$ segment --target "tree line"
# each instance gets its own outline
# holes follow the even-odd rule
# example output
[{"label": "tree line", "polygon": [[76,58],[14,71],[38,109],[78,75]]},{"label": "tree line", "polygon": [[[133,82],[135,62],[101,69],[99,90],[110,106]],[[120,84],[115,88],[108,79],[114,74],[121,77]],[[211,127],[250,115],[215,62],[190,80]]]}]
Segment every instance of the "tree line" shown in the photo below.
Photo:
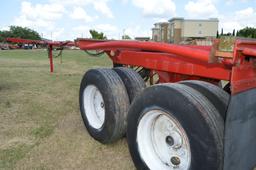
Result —
[{"label": "tree line", "polygon": [[[6,41],[4,40],[9,37],[12,38],[19,38],[35,40],[41,40],[42,38],[39,33],[34,30],[31,29],[26,27],[14,26],[10,26],[10,29],[7,31],[0,31],[0,42]],[[217,38],[221,36],[233,36],[249,38],[256,38],[256,28],[251,27],[247,27],[235,32],[237,31],[233,30],[233,33],[228,33],[224,34],[222,28],[221,33],[217,32]],[[89,30],[92,39],[103,39],[101,40],[107,39],[107,36],[102,32],[101,32],[94,30]],[[124,35],[123,34],[122,39],[130,39],[132,38],[128,36],[130,35]]]},{"label": "tree line", "polygon": [[221,29],[221,33],[220,34],[217,30],[217,38],[219,38],[221,36],[233,36],[237,37],[252,38],[256,38],[256,28],[250,27],[246,27],[236,32],[235,29],[234,29],[232,33],[228,32],[230,33],[223,33],[223,29]]},{"label": "tree line", "polygon": [[26,27],[14,26],[10,26],[10,29],[8,30],[0,31],[0,42],[6,41],[4,40],[9,37],[10,38],[19,38],[28,39],[37,40],[41,40],[41,38],[38,32],[35,31],[31,29]]}]

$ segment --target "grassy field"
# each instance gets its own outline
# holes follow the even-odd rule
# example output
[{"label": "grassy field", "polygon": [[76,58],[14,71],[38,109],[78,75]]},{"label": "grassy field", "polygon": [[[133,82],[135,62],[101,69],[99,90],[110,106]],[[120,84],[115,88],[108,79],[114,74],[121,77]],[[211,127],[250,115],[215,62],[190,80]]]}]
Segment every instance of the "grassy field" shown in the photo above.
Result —
[{"label": "grassy field", "polygon": [[85,71],[91,68],[102,67],[110,67],[112,62],[105,56],[98,58],[88,57],[83,51],[64,51],[63,56],[63,64],[60,64],[59,58],[54,59],[55,67],[55,73],[49,74],[49,64],[46,50],[14,50],[10,51],[0,51],[0,169],[82,169],[94,170],[99,169],[134,169],[132,161],[130,157],[126,141],[127,140],[123,139],[111,145],[102,145],[89,136],[80,116],[78,96],[80,81]]}]

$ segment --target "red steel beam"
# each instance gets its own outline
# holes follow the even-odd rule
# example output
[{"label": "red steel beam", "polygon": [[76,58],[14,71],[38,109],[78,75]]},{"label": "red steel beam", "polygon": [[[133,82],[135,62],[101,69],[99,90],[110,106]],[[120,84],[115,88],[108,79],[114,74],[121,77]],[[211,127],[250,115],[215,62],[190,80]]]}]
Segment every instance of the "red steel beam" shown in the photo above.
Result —
[{"label": "red steel beam", "polygon": [[150,42],[130,41],[108,41],[110,42],[106,42],[87,44],[88,43],[79,42],[79,45],[80,49],[85,50],[99,50],[97,49],[104,50],[117,50],[122,49],[122,50],[126,49],[135,50],[139,50],[153,52],[160,52],[167,53],[194,59],[206,62],[208,62],[209,57],[210,55],[210,51],[209,49],[195,48],[186,46],[170,44],[162,43]]},{"label": "red steel beam", "polygon": [[6,41],[9,42],[17,43],[28,44],[45,44],[45,41],[37,40],[22,39],[20,38],[6,38]]},{"label": "red steel beam", "polygon": [[75,40],[75,45],[79,47],[81,45],[79,44],[87,45],[95,43],[99,43],[111,41],[109,40],[99,40],[93,39],[83,38],[79,38]]},{"label": "red steel beam", "polygon": [[56,47],[63,46],[75,46],[75,43],[71,41],[53,41],[37,40],[22,39],[20,38],[6,38],[6,41],[15,43],[30,44],[34,44],[49,45],[58,46]]},{"label": "red steel beam", "polygon": [[112,57],[113,62],[118,64],[122,64],[135,66],[139,66],[154,70],[162,71],[192,76],[198,76],[203,78],[207,78],[219,80],[230,80],[231,74],[231,69],[224,66],[226,65],[220,63],[212,64],[207,63],[192,59],[182,58],[178,56],[173,54],[159,53],[150,52],[128,51],[123,50],[117,57]]},{"label": "red steel beam", "polygon": [[256,57],[256,49],[248,48],[244,48],[242,52],[245,56],[251,56]]}]

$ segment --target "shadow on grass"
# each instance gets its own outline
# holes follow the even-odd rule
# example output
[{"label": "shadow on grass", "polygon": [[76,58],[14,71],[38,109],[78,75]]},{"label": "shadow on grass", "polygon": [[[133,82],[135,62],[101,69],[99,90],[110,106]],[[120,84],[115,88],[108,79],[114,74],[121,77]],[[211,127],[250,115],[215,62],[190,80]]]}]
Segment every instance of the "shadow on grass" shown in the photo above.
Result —
[{"label": "shadow on grass", "polygon": [[0,91],[9,90],[13,88],[17,87],[17,84],[13,83],[1,82],[0,83]]}]

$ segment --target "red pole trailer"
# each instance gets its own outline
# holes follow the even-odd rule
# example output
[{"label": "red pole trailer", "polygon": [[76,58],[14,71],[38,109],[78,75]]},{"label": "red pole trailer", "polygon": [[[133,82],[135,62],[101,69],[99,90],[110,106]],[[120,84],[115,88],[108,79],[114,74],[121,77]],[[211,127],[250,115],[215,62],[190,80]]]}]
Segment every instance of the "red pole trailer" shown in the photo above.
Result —
[{"label": "red pole trailer", "polygon": [[[91,54],[89,50],[96,50],[96,54],[106,53],[113,63],[113,68],[102,68],[88,70],[83,77],[80,85],[79,100],[81,115],[85,125],[90,135],[99,142],[106,144],[116,141],[126,135],[131,156],[137,169],[152,169],[211,170],[252,170],[256,169],[256,75],[256,39],[235,39],[231,37],[223,37],[214,41],[212,46],[179,45],[153,42],[95,40],[87,39],[78,39],[73,42],[55,42],[18,39],[7,39],[11,42],[21,43],[42,44],[48,45],[49,51],[50,69],[53,73],[52,51],[54,46],[64,46],[75,45]],[[227,83],[223,89],[220,85],[223,81]]]},{"label": "red pole trailer", "polygon": [[33,40],[17,38],[6,38],[7,43],[8,42],[24,44],[35,44],[46,45],[48,48],[48,56],[50,64],[50,72],[52,73],[54,71],[53,54],[52,52],[54,47],[60,47],[71,46],[75,46],[74,42],[70,41],[56,41],[40,40]]},{"label": "red pole trailer", "polygon": [[[126,135],[130,152],[135,165],[139,169],[171,169],[214,170],[218,169],[231,170],[250,170],[256,167],[256,88],[256,39],[237,39],[224,37],[219,40],[215,40],[212,46],[188,46],[151,42],[127,41],[94,41],[86,39],[76,39],[76,45],[82,50],[97,50],[106,53],[113,62],[114,69],[94,69],[87,71],[82,80],[80,88],[80,110],[85,125],[92,137],[102,143],[110,143]],[[227,83],[224,89],[217,86],[224,79]],[[153,85],[146,88],[143,79]]]}]

